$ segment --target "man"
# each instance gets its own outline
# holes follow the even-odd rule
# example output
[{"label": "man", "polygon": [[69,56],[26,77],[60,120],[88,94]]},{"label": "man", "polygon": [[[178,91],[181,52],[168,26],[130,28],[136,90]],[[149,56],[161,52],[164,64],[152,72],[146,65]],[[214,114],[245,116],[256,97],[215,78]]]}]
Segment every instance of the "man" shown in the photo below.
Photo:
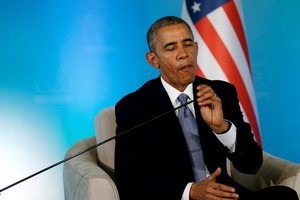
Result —
[{"label": "man", "polygon": [[[131,130],[127,135],[116,140],[115,159],[115,169],[117,185],[121,200],[142,200],[149,199],[153,200],[162,199],[168,200],[185,199],[197,200],[208,199],[271,199],[275,197],[281,197],[278,199],[298,199],[294,190],[286,187],[273,187],[256,193],[248,190],[231,179],[226,170],[226,158],[230,159],[234,166],[241,172],[251,174],[256,173],[262,163],[262,150],[253,138],[250,125],[244,122],[235,87],[228,83],[221,81],[213,81],[195,76],[195,69],[197,62],[198,45],[194,40],[192,32],[187,23],[178,17],[168,16],[158,20],[148,29],[147,40],[150,52],[146,54],[147,61],[160,72],[160,77],[150,80],[136,91],[123,97],[115,106],[116,111],[117,135],[138,125],[143,125]],[[192,112],[193,118],[196,122],[197,138],[200,142],[198,161],[194,161],[191,148],[186,135],[184,122],[180,121],[183,111],[171,109],[184,104],[178,98],[183,92],[189,101],[196,99],[196,101],[184,106]],[[204,168],[194,166],[204,160]],[[199,178],[198,173],[205,172],[205,177]],[[156,117],[158,118],[147,123],[145,122]],[[275,196],[270,196],[276,191]],[[161,114],[172,111],[164,115]]]}]

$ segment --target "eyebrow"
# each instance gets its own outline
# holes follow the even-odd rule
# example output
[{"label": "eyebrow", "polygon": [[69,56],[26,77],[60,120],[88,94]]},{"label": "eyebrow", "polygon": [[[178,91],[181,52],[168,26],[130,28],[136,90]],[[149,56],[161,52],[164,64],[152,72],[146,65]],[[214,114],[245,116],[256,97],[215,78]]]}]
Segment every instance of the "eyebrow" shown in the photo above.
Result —
[{"label": "eyebrow", "polygon": [[[168,42],[170,43],[166,43],[163,47],[163,48],[167,48],[167,47],[175,44],[178,42]],[[181,41],[183,42],[194,42],[192,38],[187,38],[183,40]]]}]

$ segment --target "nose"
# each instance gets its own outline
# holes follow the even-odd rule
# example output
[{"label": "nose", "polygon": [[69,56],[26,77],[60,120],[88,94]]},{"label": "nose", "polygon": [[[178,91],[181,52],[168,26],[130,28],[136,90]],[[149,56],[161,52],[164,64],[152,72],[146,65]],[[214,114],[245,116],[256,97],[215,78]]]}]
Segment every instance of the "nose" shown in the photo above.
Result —
[{"label": "nose", "polygon": [[178,54],[178,59],[181,59],[179,60],[184,59],[188,57],[188,54],[185,48],[183,47],[185,46],[181,46],[179,49]]}]

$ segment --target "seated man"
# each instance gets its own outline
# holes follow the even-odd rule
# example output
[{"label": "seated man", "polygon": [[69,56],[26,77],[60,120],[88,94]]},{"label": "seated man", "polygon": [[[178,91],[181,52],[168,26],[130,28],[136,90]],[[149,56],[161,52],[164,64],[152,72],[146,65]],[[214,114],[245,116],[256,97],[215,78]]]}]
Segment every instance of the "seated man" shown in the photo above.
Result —
[{"label": "seated man", "polygon": [[155,200],[160,199],[169,200],[192,199],[190,200],[223,199],[255,200],[260,199],[283,199],[287,200],[298,199],[296,192],[290,188],[282,186],[271,187],[255,192],[249,190],[237,183],[227,174],[226,165],[226,158],[230,159],[234,166],[241,172],[252,174],[256,173],[262,164],[262,149],[254,140],[250,125],[244,121],[235,87],[231,84],[226,82],[209,80],[195,75],[195,68],[197,64],[198,45],[195,41],[190,27],[185,21],[177,17],[169,16],[156,20],[149,29],[147,35],[147,40],[150,52],[145,55],[151,65],[159,70],[160,76],[147,82],[136,91],[125,96],[115,105],[117,126],[116,135],[156,117],[156,119],[130,131],[127,135],[116,140],[115,159],[115,167],[116,181],[121,200]]}]

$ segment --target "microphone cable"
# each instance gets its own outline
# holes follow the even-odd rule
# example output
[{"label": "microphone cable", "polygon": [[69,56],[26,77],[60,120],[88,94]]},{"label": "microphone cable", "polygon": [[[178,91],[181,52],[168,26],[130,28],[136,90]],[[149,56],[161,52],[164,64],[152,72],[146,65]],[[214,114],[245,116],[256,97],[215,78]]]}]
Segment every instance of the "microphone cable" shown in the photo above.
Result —
[{"label": "microphone cable", "polygon": [[148,120],[129,129],[119,134],[109,138],[103,141],[85,149],[79,152],[69,156],[66,158],[43,169],[32,174],[26,177],[7,186],[1,189],[0,190],[0,196],[2,192],[25,181],[38,175],[59,165],[74,158],[91,150],[108,142],[124,135],[131,131],[147,124],[162,117],[183,107],[195,101],[196,100],[191,100],[186,103],[174,108]]}]

